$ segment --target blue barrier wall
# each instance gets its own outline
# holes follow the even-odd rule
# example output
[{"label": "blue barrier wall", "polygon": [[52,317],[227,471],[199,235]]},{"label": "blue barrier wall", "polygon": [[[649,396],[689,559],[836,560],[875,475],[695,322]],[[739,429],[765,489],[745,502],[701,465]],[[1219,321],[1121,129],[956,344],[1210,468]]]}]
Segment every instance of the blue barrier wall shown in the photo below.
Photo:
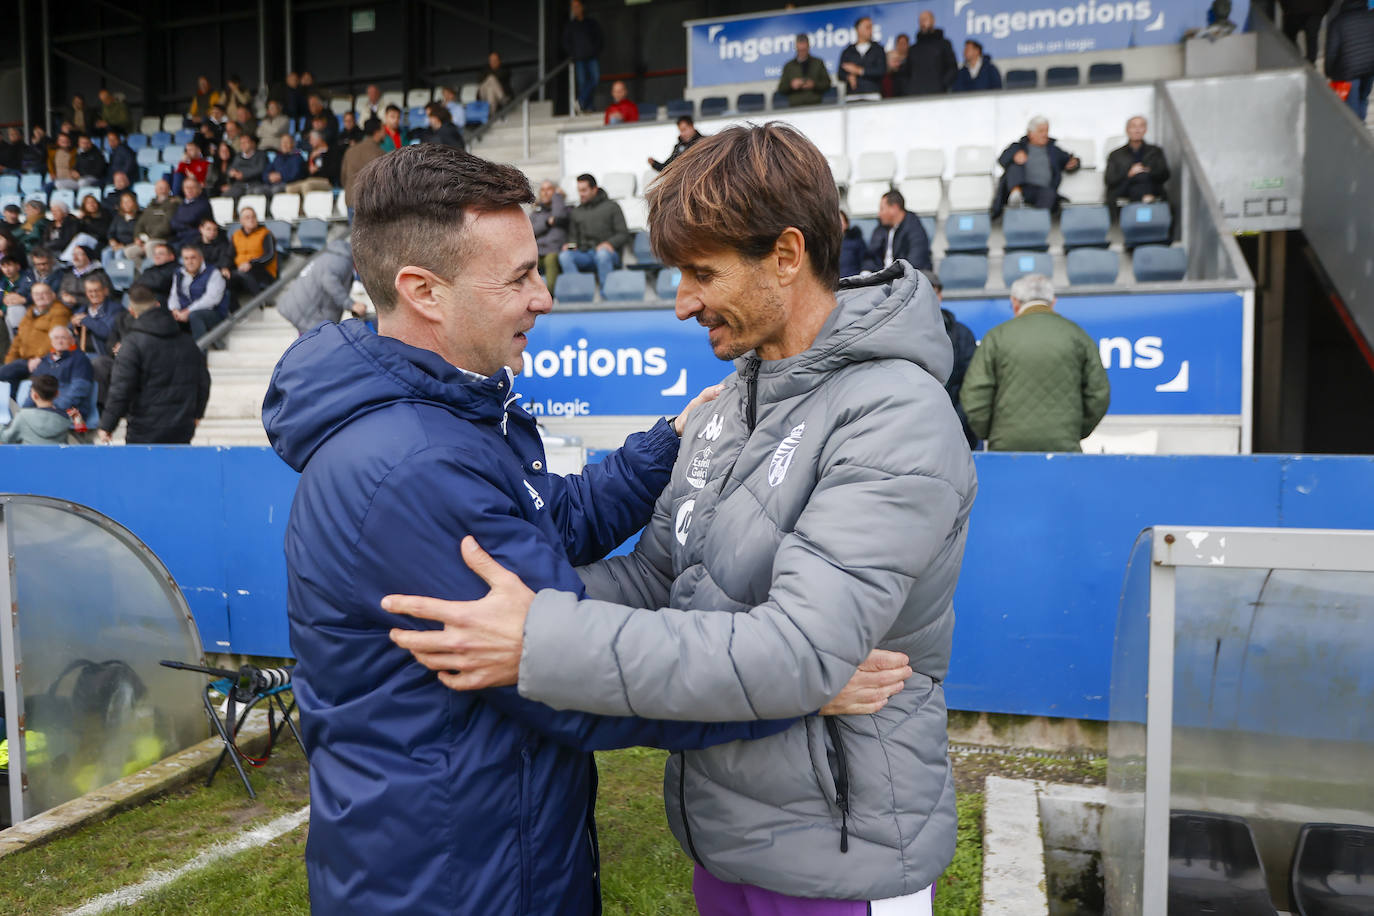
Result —
[{"label": "blue barrier wall", "polygon": [[[951,709],[1106,719],[1113,632],[1125,565],[1138,531],[1153,524],[1367,528],[1374,522],[1374,457],[1147,457],[979,453],[976,457],[980,483],[956,605],[954,657],[946,687]],[[268,449],[163,447],[75,448],[0,446],[0,490],[60,497],[90,506],[128,527],[159,555],[186,594],[208,650],[288,656],[282,540],[297,476]]]}]

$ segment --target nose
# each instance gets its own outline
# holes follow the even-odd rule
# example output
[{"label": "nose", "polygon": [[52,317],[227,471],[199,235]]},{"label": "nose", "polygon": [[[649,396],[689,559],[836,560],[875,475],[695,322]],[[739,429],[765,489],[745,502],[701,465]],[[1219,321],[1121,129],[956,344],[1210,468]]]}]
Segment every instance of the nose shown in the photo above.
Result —
[{"label": "nose", "polygon": [[675,301],[675,314],[678,319],[684,321],[703,311],[703,305],[689,288],[685,275],[677,289]]},{"label": "nose", "polygon": [[547,286],[541,277],[536,277],[535,282],[538,287],[530,304],[530,311],[536,314],[546,314],[552,311],[553,300]]}]

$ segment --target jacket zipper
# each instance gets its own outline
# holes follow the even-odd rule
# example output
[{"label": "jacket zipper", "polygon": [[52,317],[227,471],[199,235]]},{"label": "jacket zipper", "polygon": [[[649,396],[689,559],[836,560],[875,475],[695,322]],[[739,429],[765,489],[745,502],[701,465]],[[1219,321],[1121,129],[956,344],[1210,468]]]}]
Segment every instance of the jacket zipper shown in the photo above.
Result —
[{"label": "jacket zipper", "polygon": [[841,853],[848,853],[848,836],[847,821],[849,810],[849,778],[846,752],[840,734],[838,724],[834,717],[825,717],[826,728],[830,735],[836,756],[836,803],[841,813],[842,822],[841,826],[840,849]]},{"label": "jacket zipper", "polygon": [[532,881],[531,869],[532,863],[527,846],[529,829],[529,816],[533,801],[531,797],[532,791],[530,784],[531,758],[528,747],[522,747],[520,753],[520,802],[519,845],[521,866],[520,885],[520,913],[529,913]]},{"label": "jacket zipper", "polygon": [[[757,400],[757,388],[759,361],[751,358],[745,367],[744,376],[746,383],[745,405],[747,429],[746,442],[739,447],[741,454],[756,426]],[[731,464],[722,481],[721,492],[732,477],[734,468],[738,461],[738,455],[735,463]]]},{"label": "jacket zipper", "polygon": [[681,815],[689,853],[698,866],[705,867],[694,845],[686,804],[685,787],[685,778],[686,764],[685,751],[680,751],[679,783],[678,790]]}]

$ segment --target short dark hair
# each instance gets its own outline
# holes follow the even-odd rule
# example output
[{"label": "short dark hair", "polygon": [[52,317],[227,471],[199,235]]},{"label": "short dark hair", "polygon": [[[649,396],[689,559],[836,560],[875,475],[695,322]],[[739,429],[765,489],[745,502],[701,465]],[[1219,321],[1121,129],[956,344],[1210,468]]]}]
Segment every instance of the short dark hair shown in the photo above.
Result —
[{"label": "short dark hair", "polygon": [[854,28],[857,29],[863,22],[867,21],[872,22],[871,16],[864,15],[866,16],[861,16],[855,20],[854,24]]},{"label": "short dark hair", "polygon": [[679,126],[685,123],[689,126],[695,127],[693,116],[684,114],[679,116],[675,122]]},{"label": "short dark hair", "polygon": [[51,375],[44,374],[32,376],[31,385],[31,393],[38,398],[48,401],[53,401],[58,395],[60,388],[58,379]]},{"label": "short dark hair", "polygon": [[971,38],[967,38],[964,44],[971,44],[975,46],[978,50],[981,55],[983,52],[983,45],[978,41]]},{"label": "short dark hair", "polygon": [[431,102],[426,108],[426,114],[436,118],[443,124],[452,123],[452,117],[451,113],[446,106],[441,103]]},{"label": "short dark hair", "polygon": [[398,270],[409,265],[420,266],[449,279],[461,270],[470,241],[465,230],[471,212],[494,212],[535,202],[528,178],[515,167],[492,162],[447,146],[424,144],[404,147],[368,163],[354,178],[352,248],[356,270],[379,313],[390,312],[396,305],[395,277]]},{"label": "short dark hair", "polygon": [[9,263],[14,263],[15,265],[22,266],[22,262],[16,254],[7,252],[0,258],[0,264]]},{"label": "short dark hair", "polygon": [[585,173],[578,175],[576,180],[579,182],[586,182],[590,188],[594,189],[598,187],[596,179],[589,173]]},{"label": "short dark hair", "polygon": [[51,261],[55,260],[53,253],[50,249],[41,246],[33,249],[29,252],[30,260],[42,258]]},{"label": "short dark hair", "polygon": [[136,282],[129,287],[127,292],[130,313],[136,315],[141,314],[148,309],[160,303],[155,292],[147,284],[140,282]]},{"label": "short dark hair", "polygon": [[795,43],[800,43],[805,42],[809,45],[810,41],[809,39],[809,35],[805,33],[798,33],[795,37]]},{"label": "short dark hair", "polygon": [[828,175],[828,162],[814,144],[796,129],[777,121],[758,126],[734,126],[698,142],[666,168],[648,191],[650,237],[661,260],[671,265],[686,263],[692,256],[727,249],[757,261],[772,251],[783,231],[792,226],[801,232],[810,264],[819,282],[833,290],[838,282],[841,237],[838,193],[832,180],[815,181],[815,175]]},{"label": "short dark hair", "polygon": [[204,253],[199,245],[191,243],[183,244],[180,250],[182,255],[189,251],[195,252],[203,257]]},{"label": "short dark hair", "polygon": [[20,206],[11,203],[4,206],[4,213],[13,213],[17,215],[22,213]]},{"label": "short dark hair", "polygon": [[401,111],[400,107],[394,104],[387,104],[385,111],[388,112],[395,111],[399,114]]},{"label": "short dark hair", "polygon": [[904,196],[897,189],[891,189],[882,196],[881,200],[891,206],[896,206],[905,209],[905,203]]},{"label": "short dark hair", "polygon": [[112,290],[112,284],[107,274],[102,270],[97,270],[86,274],[83,278],[83,286],[92,282],[97,283],[103,287],[107,293]]},{"label": "short dark hair", "polygon": [[218,228],[218,222],[212,214],[211,216],[207,216],[201,220],[197,227],[202,226],[208,223],[214,225]]},{"label": "short dark hair", "polygon": [[362,128],[365,133],[369,135],[375,134],[378,131],[383,129],[383,124],[375,115],[368,118]]}]

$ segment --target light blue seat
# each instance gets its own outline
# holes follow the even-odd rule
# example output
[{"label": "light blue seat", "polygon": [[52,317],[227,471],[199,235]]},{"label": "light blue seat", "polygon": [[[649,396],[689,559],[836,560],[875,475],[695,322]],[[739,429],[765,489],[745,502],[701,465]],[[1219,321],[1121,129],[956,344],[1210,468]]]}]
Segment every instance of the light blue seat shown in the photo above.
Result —
[{"label": "light blue seat", "polygon": [[1061,211],[1060,226],[1066,249],[1085,247],[1105,247],[1108,243],[1108,234],[1110,227],[1110,213],[1107,207],[1099,205],[1068,206]]},{"label": "light blue seat", "polygon": [[40,189],[26,192],[24,195],[24,202],[35,201],[46,208],[48,204],[48,197],[47,193]]},{"label": "light blue seat", "polygon": [[1048,236],[1050,229],[1050,214],[1048,210],[1027,207],[1006,209],[1003,214],[1003,230],[1005,238],[1005,247],[1010,250],[1021,250],[1042,251],[1048,248]]},{"label": "light blue seat", "polygon": [[19,206],[22,210],[23,196],[17,193],[9,193],[5,194],[0,194],[0,211],[10,205]]},{"label": "light blue seat", "polygon": [[938,270],[941,282],[946,290],[965,289],[981,289],[986,285],[988,269],[987,256],[980,254],[950,254],[942,261]]},{"label": "light blue seat", "polygon": [[625,269],[611,271],[608,275],[602,291],[603,298],[608,301],[644,301],[646,292],[644,276],[641,272]]},{"label": "light blue seat", "polygon": [[112,253],[110,249],[106,249],[105,255],[102,259],[103,265],[114,288],[119,291],[127,290],[134,282],[136,275],[135,266],[131,260],[121,257],[116,252],[114,257],[107,257]]},{"label": "light blue seat", "polygon": [[947,218],[945,228],[947,251],[954,252],[986,252],[991,229],[989,214],[982,212],[961,212],[950,214]]},{"label": "light blue seat", "polygon": [[596,276],[591,273],[573,273],[563,272],[558,276],[555,286],[555,300],[561,302],[591,302],[595,300],[596,288]]},{"label": "light blue seat", "polygon": [[282,220],[267,220],[265,225],[273,235],[279,251],[287,251],[290,247],[292,227],[290,222]]},{"label": "light blue seat", "polygon": [[7,173],[0,176],[0,194],[12,195],[19,193],[20,185],[20,180],[18,175],[13,173]]},{"label": "light blue seat", "polygon": [[926,236],[927,240],[933,242],[937,229],[936,217],[932,215],[922,215],[917,217],[921,224]]},{"label": "light blue seat", "polygon": [[423,107],[416,107],[408,110],[407,117],[407,126],[409,130],[414,130],[428,127],[427,113]]},{"label": "light blue seat", "polygon": [[21,193],[27,194],[42,189],[44,176],[36,173],[27,173],[20,176],[19,181],[19,189]]},{"label": "light blue seat", "polygon": [[146,174],[147,180],[154,183],[159,180],[169,179],[174,169],[172,164],[159,162],[149,166],[146,169]]},{"label": "light blue seat", "polygon": [[1171,224],[1171,210],[1169,204],[1164,202],[1127,204],[1121,211],[1120,226],[1127,249],[1149,244],[1168,244]]},{"label": "light blue seat", "polygon": [[877,218],[871,217],[851,218],[851,226],[859,228],[866,246],[869,242],[873,233],[879,225]]},{"label": "light blue seat", "polygon": [[127,135],[126,144],[128,147],[136,152],[148,146],[149,140],[148,136],[141,133],[134,133]]},{"label": "light blue seat", "polygon": [[473,101],[464,104],[464,116],[466,126],[485,125],[490,119],[491,111],[489,103],[482,101]]},{"label": "light blue seat", "polygon": [[139,166],[146,168],[160,163],[161,149],[153,146],[147,146],[138,150],[136,154],[136,158]]},{"label": "light blue seat", "polygon": [[1138,282],[1176,282],[1185,279],[1188,267],[1188,257],[1186,249],[1182,246],[1172,247],[1161,245],[1142,245],[1133,251],[1133,272]]},{"label": "light blue seat", "polygon": [[655,286],[655,293],[658,299],[674,301],[681,278],[681,271],[678,267],[663,269],[658,275]]},{"label": "light blue seat", "polygon": [[173,134],[174,143],[178,146],[183,147],[195,138],[195,131],[188,128],[182,128]]},{"label": "light blue seat", "polygon": [[633,250],[636,260],[635,264],[629,265],[630,269],[643,271],[648,270],[656,270],[662,266],[658,261],[652,249],[650,238],[648,232],[644,230],[635,230],[633,238]]},{"label": "light blue seat", "polygon": [[65,204],[69,210],[75,210],[75,191],[68,189],[59,189],[52,190],[47,203],[51,206],[60,202]]},{"label": "light blue seat", "polygon": [[1119,257],[1117,253],[1108,249],[1090,248],[1078,248],[1068,252],[1066,260],[1068,277],[1070,285],[1099,284],[1115,284],[1119,270]]},{"label": "light blue seat", "polygon": [[328,234],[328,225],[324,220],[312,218],[300,221],[296,226],[298,242],[297,247],[308,251],[317,251],[323,248],[327,240]]},{"label": "light blue seat", "polygon": [[145,207],[154,200],[156,195],[154,182],[149,181],[142,181],[131,184],[131,189],[135,196],[140,208]]},{"label": "light blue seat", "polygon": [[1009,251],[1004,255],[1002,272],[1004,284],[1009,286],[1016,280],[1025,275],[1034,273],[1049,277],[1053,277],[1053,261],[1050,255],[1044,252],[1018,251]]},{"label": "light blue seat", "polygon": [[150,137],[149,145],[159,150],[163,149],[171,145],[173,139],[172,134],[166,131],[158,131]]}]

